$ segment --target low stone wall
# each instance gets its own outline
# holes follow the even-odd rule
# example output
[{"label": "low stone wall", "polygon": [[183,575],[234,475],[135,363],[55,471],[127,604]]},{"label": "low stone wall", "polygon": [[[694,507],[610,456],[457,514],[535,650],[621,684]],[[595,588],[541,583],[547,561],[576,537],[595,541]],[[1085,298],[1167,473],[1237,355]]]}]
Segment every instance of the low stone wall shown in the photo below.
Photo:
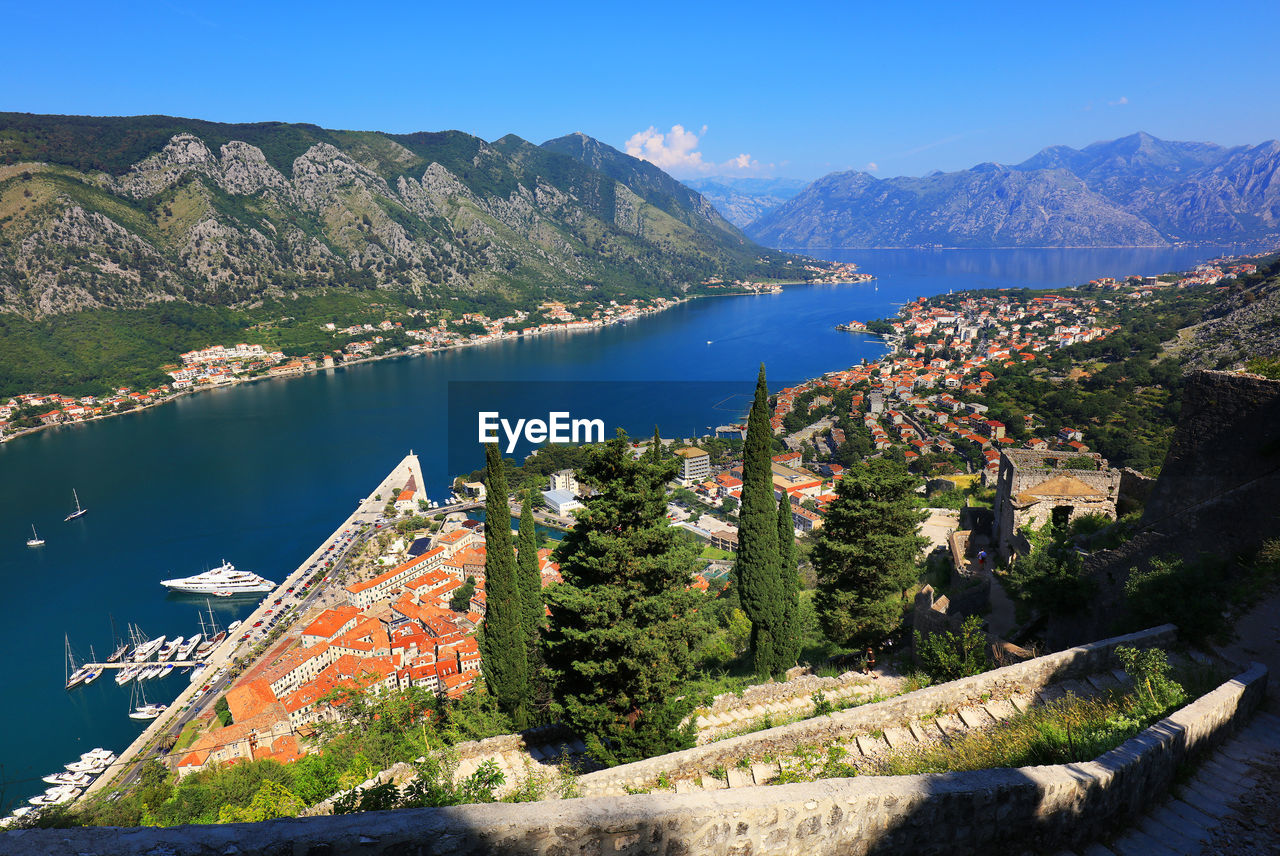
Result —
[{"label": "low stone wall", "polygon": [[1042,852],[1085,844],[1143,811],[1165,794],[1182,760],[1213,745],[1253,712],[1265,693],[1266,668],[1254,663],[1247,671],[1091,763],[899,777],[861,777],[773,787],[736,789],[684,796],[648,795],[521,804],[499,804],[270,821],[265,823],[130,829],[23,830],[0,834],[0,856],[130,856],[230,854],[237,856],[402,856],[470,854],[745,854],[756,853],[803,854],[996,854],[1024,852],[1030,841]]},{"label": "low stone wall", "polygon": [[1080,646],[881,701],[665,755],[588,774],[579,779],[584,792],[607,789],[645,789],[655,787],[661,775],[695,774],[720,766],[731,768],[745,755],[786,755],[798,745],[825,743],[892,727],[935,713],[954,711],[986,696],[1000,698],[1017,693],[1033,692],[1049,683],[1083,676],[1119,666],[1113,651],[1121,646],[1169,648],[1176,640],[1176,628],[1169,624],[1148,630]]}]

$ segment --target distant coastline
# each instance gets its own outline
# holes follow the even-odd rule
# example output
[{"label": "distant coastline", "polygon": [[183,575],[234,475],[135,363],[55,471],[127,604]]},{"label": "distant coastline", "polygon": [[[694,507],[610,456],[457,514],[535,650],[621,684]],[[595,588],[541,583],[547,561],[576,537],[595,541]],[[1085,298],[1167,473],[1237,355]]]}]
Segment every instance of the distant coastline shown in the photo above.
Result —
[{"label": "distant coastline", "polygon": [[542,329],[536,328],[497,337],[487,336],[436,347],[392,351],[384,354],[365,356],[354,356],[332,366],[319,365],[289,374],[277,375],[260,375],[242,378],[236,377],[215,385],[203,385],[197,388],[175,390],[161,398],[121,411],[115,411],[68,422],[40,425],[22,429],[0,437],[0,445],[50,429],[73,427],[139,412],[168,404],[183,397],[265,381],[283,380],[391,359],[427,356],[457,349],[489,345],[519,339],[551,334],[571,334],[604,328],[668,310],[693,300],[703,298],[755,295],[763,293],[776,293],[786,287],[821,284],[846,285],[864,284],[869,279],[844,282],[790,282],[762,283],[757,288],[743,287],[739,290],[683,295],[658,308],[626,314],[586,327],[555,325]]}]

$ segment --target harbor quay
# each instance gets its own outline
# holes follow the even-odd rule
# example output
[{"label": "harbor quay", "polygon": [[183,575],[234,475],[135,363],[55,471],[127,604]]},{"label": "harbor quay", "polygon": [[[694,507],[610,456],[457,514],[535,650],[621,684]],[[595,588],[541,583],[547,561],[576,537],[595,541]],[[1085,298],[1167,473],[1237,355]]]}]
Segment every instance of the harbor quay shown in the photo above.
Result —
[{"label": "harbor quay", "polygon": [[[186,687],[178,696],[119,756],[106,772],[84,790],[78,800],[84,800],[121,782],[139,761],[146,760],[148,749],[157,745],[167,736],[176,738],[184,726],[210,706],[230,681],[229,670],[236,658],[255,644],[255,639],[229,635],[204,658],[207,677]],[[411,451],[379,483],[336,528],[330,536],[325,539],[274,589],[266,594],[252,613],[243,620],[241,628],[252,628],[256,622],[265,620],[273,600],[283,596],[289,589],[298,587],[317,572],[315,566],[332,557],[331,546],[342,541],[344,531],[372,523],[379,518],[385,503],[379,499],[412,479],[420,486],[424,481],[418,457]],[[269,645],[244,668],[252,668],[257,660],[270,654]],[[306,610],[298,610],[295,620],[300,620]],[[108,667],[127,664],[100,664]]]}]

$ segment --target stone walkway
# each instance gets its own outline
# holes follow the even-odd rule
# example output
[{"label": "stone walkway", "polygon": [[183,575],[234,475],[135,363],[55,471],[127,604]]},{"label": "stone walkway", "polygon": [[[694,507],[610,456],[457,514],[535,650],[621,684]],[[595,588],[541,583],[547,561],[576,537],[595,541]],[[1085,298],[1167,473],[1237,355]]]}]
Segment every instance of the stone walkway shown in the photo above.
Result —
[{"label": "stone walkway", "polygon": [[[1280,854],[1280,795],[1277,791],[1280,769],[1280,717],[1259,711],[1246,728],[1198,765],[1191,779],[1175,786],[1169,798],[1116,838],[1080,849],[1079,856],[1233,856],[1252,856],[1256,854]],[[1058,856],[1077,856],[1068,850]]]},{"label": "stone walkway", "polygon": [[[757,753],[747,748],[737,764],[713,769],[672,771],[667,775],[671,788],[653,788],[654,793],[673,789],[676,794],[768,785],[786,772],[810,779],[831,749],[842,750],[839,762],[874,775],[879,756],[888,751],[906,750],[940,742],[966,732],[986,729],[1015,714],[1063,697],[1069,693],[1079,697],[1097,696],[1131,683],[1123,671],[1115,670],[1052,684],[1035,693],[1022,693],[978,703],[930,718],[905,721],[898,726],[872,732],[849,735],[818,745],[797,745],[781,749],[778,737],[761,732],[762,749]],[[582,796],[619,796],[628,792],[607,770],[581,777],[579,784]]]}]

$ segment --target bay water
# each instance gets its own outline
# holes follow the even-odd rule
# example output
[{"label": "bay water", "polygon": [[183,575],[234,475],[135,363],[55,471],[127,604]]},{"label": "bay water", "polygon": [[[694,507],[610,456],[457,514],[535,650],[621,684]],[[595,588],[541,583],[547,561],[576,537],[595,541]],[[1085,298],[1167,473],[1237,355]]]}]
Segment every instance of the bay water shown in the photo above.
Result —
[{"label": "bay water", "polygon": [[[50,429],[0,445],[0,644],[7,666],[0,678],[0,809],[5,812],[48,787],[38,779],[98,745],[121,751],[144,726],[127,718],[131,690],[116,686],[109,673],[88,687],[64,691],[64,633],[79,657],[112,651],[111,616],[121,628],[134,622],[150,635],[195,634],[204,600],[168,594],[158,581],[215,567],[224,559],[276,581],[295,568],[410,448],[420,456],[430,497],[444,500],[453,476],[484,462],[479,445],[449,443],[446,416],[451,386],[559,381],[557,408],[597,416],[600,384],[623,383],[634,392],[599,415],[643,438],[661,423],[665,434],[698,434],[737,415],[708,405],[701,382],[727,382],[741,389],[744,404],[762,361],[772,379],[796,381],[881,356],[885,347],[877,337],[837,332],[836,323],[890,316],[913,298],[969,288],[1068,286],[1098,277],[1178,271],[1219,253],[1215,248],[1136,250],[829,250],[825,258],[855,262],[878,279],[868,284],[787,287],[782,293],[693,300],[653,316],[597,330],[538,336],[202,392],[159,407],[93,423]],[[147,683],[149,700],[168,702],[187,680],[176,675]],[[253,604],[213,600],[214,614],[223,626],[248,612]],[[68,523],[73,487],[89,513]],[[33,523],[48,543],[39,549],[23,546]]]}]

